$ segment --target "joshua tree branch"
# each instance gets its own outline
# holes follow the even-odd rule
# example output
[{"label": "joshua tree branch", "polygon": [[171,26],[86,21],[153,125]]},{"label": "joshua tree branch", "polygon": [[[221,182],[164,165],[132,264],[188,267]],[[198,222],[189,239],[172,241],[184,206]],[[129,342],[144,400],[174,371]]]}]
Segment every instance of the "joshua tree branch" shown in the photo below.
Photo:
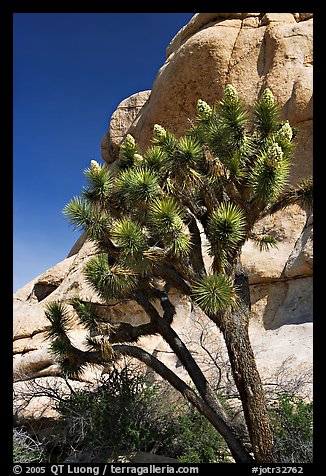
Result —
[{"label": "joshua tree branch", "polygon": [[189,258],[194,270],[197,275],[205,274],[205,267],[203,258],[202,253],[202,246],[200,232],[195,217],[189,210],[188,215],[189,218],[188,227],[192,237],[192,246]]},{"label": "joshua tree branch", "polygon": [[137,342],[140,337],[144,336],[157,334],[157,330],[155,326],[151,323],[143,324],[138,326],[134,326],[130,324],[125,323],[110,324],[110,338],[109,336],[110,343]]}]

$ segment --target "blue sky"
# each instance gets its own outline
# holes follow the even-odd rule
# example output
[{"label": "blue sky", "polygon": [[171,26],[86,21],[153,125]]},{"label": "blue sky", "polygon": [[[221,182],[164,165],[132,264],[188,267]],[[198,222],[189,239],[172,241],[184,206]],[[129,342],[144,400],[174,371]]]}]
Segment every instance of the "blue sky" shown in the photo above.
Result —
[{"label": "blue sky", "polygon": [[110,118],[119,103],[131,94],[151,88],[157,73],[165,60],[165,50],[172,38],[190,19],[194,13],[15,13],[14,18],[13,85],[14,169],[13,196],[14,218],[14,248],[13,287],[14,291],[65,258],[78,237],[62,214],[62,209],[73,196],[79,194],[85,182],[82,172],[89,164],[91,158],[101,162],[100,143],[102,136],[108,129]]}]

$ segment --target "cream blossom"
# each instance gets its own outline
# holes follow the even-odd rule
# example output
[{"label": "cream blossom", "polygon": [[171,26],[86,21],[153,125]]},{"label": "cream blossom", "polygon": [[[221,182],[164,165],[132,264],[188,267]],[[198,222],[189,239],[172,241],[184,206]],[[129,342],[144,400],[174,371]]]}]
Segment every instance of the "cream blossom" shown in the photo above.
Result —
[{"label": "cream blossom", "polygon": [[225,87],[224,92],[224,101],[225,103],[230,105],[234,104],[237,100],[238,98],[238,94],[236,88],[231,84],[229,84]]},{"label": "cream blossom", "polygon": [[91,168],[92,172],[98,172],[101,168],[100,164],[95,160],[91,160],[90,165],[91,163]]},{"label": "cream blossom", "polygon": [[166,132],[165,128],[158,124],[155,124],[153,129],[154,133],[154,135],[158,138],[164,138],[166,136]]},{"label": "cream blossom", "polygon": [[134,138],[131,134],[127,134],[127,135],[123,143],[124,146],[127,147],[134,147],[136,143],[135,144],[135,140]]},{"label": "cream blossom", "polygon": [[262,98],[263,102],[268,106],[273,106],[275,103],[274,95],[273,95],[272,91],[268,88],[266,88],[263,93]]},{"label": "cream blossom", "polygon": [[273,143],[267,150],[267,161],[269,165],[276,169],[277,167],[278,169],[281,164],[281,162],[284,154],[280,146],[276,143]]},{"label": "cream blossom", "polygon": [[210,117],[212,113],[212,109],[208,104],[208,103],[200,99],[197,102],[197,112],[200,118],[202,118],[206,119]]},{"label": "cream blossom", "polygon": [[278,131],[277,130],[276,138],[282,141],[289,142],[291,141],[293,136],[293,132],[291,127],[288,121],[286,121]]},{"label": "cream blossom", "polygon": [[136,164],[141,164],[143,161],[144,160],[142,155],[141,155],[137,153],[135,154],[134,155],[134,160]]}]

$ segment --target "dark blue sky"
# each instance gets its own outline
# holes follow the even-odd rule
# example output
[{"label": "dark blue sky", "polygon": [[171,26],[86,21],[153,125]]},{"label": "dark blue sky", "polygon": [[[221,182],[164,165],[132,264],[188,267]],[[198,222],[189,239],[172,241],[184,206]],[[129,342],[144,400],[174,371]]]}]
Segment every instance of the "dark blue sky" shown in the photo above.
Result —
[{"label": "dark blue sky", "polygon": [[78,236],[62,215],[62,208],[75,195],[80,194],[84,181],[83,172],[92,158],[101,162],[100,143],[102,136],[108,129],[110,118],[119,103],[131,94],[151,88],[157,73],[165,60],[165,50],[172,38],[190,19],[195,13],[16,13],[14,19],[14,188],[14,291],[65,258]]}]

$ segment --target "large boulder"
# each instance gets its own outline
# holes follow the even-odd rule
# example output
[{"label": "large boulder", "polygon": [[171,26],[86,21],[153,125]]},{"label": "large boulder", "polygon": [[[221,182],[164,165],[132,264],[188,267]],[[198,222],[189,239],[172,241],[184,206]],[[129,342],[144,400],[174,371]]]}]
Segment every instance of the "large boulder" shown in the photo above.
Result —
[{"label": "large boulder", "polygon": [[[197,98],[201,98],[211,104],[220,98],[226,83],[233,83],[249,107],[263,88],[270,87],[282,108],[282,116],[298,129],[297,142],[290,182],[294,184],[312,173],[312,13],[198,13],[174,37],[167,49],[167,59],[158,72],[151,91],[140,92],[122,101],[112,116],[109,129],[101,140],[102,159],[111,164],[116,160],[121,142],[127,133],[132,133],[143,149],[149,144],[154,123],[158,123],[180,136],[189,125],[188,118],[194,117]],[[255,232],[268,231],[279,239],[278,250],[259,252],[250,239],[244,246],[242,259],[249,276],[252,307],[250,334],[258,365],[264,381],[275,381],[286,374],[291,379],[309,372],[312,365],[312,220],[299,206],[292,206],[257,224]],[[78,293],[83,298],[90,298],[116,322],[123,321],[136,325],[147,321],[147,317],[137,304],[129,302],[114,302],[108,307],[88,287],[82,272],[84,264],[96,250],[82,235],[77,241],[65,260],[36,278],[16,292],[14,298],[14,368],[17,392],[22,396],[26,379],[51,379],[58,379],[58,367],[54,357],[49,352],[49,342],[44,339],[47,322],[43,307],[51,300],[64,300]],[[200,310],[186,298],[173,291],[172,298],[177,310],[173,326],[197,352],[208,353],[197,345],[205,332],[209,337],[210,350],[217,351],[222,363],[225,359],[225,345],[217,328],[207,330],[207,323]],[[140,344],[160,358],[183,378],[189,379],[183,368],[159,336],[141,338]],[[74,341],[83,346],[85,331],[76,325],[70,333]],[[84,376],[84,381],[88,383],[97,379],[102,371],[91,369]],[[206,254],[205,262],[209,267],[209,258]]]}]

